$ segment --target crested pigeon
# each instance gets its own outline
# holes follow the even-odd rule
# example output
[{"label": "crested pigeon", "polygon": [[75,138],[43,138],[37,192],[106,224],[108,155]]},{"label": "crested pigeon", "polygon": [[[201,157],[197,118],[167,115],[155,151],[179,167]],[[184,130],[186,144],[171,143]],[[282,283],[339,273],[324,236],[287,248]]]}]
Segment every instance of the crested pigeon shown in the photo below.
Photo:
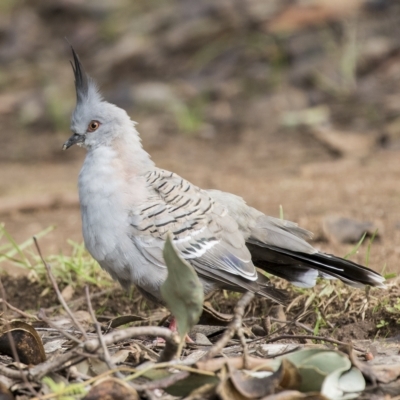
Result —
[{"label": "crested pigeon", "polygon": [[256,268],[285,279],[299,287],[313,287],[318,277],[341,280],[350,286],[361,287],[365,285],[384,287],[384,279],[379,273],[350,261],[317,251],[305,240],[311,238],[311,233],[294,223],[269,216],[247,205],[243,199],[235,195],[216,190],[202,190],[174,173],[157,168],[141,144],[141,140],[133,122],[124,110],[103,100],[95,83],[85,72],[77,55],[72,48],[77,103],[71,119],[72,136],[64,143],[63,150],[75,144],[86,148],[87,152],[79,177],[79,193],[84,242],[89,252],[110,275],[125,287],[135,285],[144,296],[153,301],[163,304],[160,287],[168,275],[162,252],[166,238],[170,233],[179,255],[192,265],[200,278],[206,294],[217,289],[226,289],[239,292],[250,291],[279,303],[284,303],[286,295],[273,286],[267,277]]}]

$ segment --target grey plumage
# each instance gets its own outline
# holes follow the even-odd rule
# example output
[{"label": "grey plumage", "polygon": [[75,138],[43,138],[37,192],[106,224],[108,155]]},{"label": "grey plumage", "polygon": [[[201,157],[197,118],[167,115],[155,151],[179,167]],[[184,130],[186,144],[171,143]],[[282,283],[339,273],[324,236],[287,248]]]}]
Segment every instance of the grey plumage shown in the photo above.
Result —
[{"label": "grey plumage", "polygon": [[74,61],[73,66],[77,96],[77,104],[72,117],[71,128],[73,135],[64,145],[65,149],[75,144],[86,147],[87,153],[79,178],[79,191],[84,239],[86,247],[99,264],[124,286],[136,285],[143,294],[155,301],[161,301],[160,287],[167,274],[162,251],[168,231],[172,233],[174,244],[181,256],[193,265],[203,284],[205,292],[220,288],[242,292],[248,290],[282,303],[285,299],[285,294],[274,288],[264,274],[258,271],[255,266],[302,287],[310,287],[314,285],[318,276],[340,279],[346,283],[356,286],[368,285],[383,286],[384,279],[378,273],[349,261],[318,252],[305,240],[311,238],[311,233],[299,227],[295,223],[270,217],[249,206],[239,196],[215,190],[202,190],[175,174],[157,168],[142,147],[135,125],[125,111],[103,100],[94,82],[85,74],[78,57],[73,50]]}]

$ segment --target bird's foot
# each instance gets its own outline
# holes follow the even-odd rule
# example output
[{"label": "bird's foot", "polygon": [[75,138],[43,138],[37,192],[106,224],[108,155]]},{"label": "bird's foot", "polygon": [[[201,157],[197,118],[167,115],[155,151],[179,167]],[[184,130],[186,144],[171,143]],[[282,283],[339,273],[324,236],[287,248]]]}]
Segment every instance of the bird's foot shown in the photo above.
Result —
[{"label": "bird's foot", "polygon": [[[176,318],[174,317],[172,317],[168,327],[172,332],[177,332],[177,325]],[[157,337],[153,342],[153,344],[157,346],[157,345],[164,344],[166,340],[160,337]],[[186,343],[195,343],[190,337],[187,333],[184,339]]]}]

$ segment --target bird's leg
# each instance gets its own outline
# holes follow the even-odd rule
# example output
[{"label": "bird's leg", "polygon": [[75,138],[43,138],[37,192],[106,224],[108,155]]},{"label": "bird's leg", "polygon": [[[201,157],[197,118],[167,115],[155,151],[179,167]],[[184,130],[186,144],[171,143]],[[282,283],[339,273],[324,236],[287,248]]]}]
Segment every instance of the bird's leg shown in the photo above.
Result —
[{"label": "bird's leg", "polygon": [[[177,332],[177,322],[175,317],[173,315],[172,318],[170,321],[169,325],[169,329],[174,332]],[[190,338],[188,334],[186,334],[185,338],[185,342],[188,343],[194,343],[194,341]]]},{"label": "bird's leg", "polygon": [[[179,331],[177,329],[177,322],[175,317],[173,315],[169,323],[168,327],[171,331],[175,332]],[[159,337],[155,340],[156,344],[158,344],[165,343],[165,339]],[[188,343],[196,343],[186,334],[185,338],[185,342]]]}]

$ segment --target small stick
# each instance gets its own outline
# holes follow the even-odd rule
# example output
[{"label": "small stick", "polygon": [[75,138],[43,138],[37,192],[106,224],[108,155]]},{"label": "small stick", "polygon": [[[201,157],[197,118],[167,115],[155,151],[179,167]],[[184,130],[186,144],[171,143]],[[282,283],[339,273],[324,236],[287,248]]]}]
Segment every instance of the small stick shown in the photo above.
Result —
[{"label": "small stick", "polygon": [[243,316],[245,311],[246,306],[251,302],[254,297],[254,293],[250,292],[246,292],[238,302],[235,308],[234,312],[234,316],[232,320],[227,327],[223,335],[219,341],[210,349],[206,355],[201,358],[201,361],[206,361],[210,359],[219,354],[229,341],[233,337],[235,333],[239,331],[242,325]]},{"label": "small stick", "polygon": [[43,363],[37,365],[31,368],[27,373],[29,380],[40,380],[49,373],[57,371],[65,367],[76,363],[86,358],[79,353],[79,348],[73,348],[73,349],[65,353],[52,358]]},{"label": "small stick", "polygon": [[26,318],[36,320],[34,321],[38,321],[38,319],[35,315],[27,313],[13,306],[4,299],[0,299],[0,303],[1,302],[6,304],[7,308],[17,313]]},{"label": "small stick", "polygon": [[0,375],[4,376],[11,379],[19,381],[22,379],[23,380],[25,380],[27,375],[25,371],[20,370],[16,370],[6,367],[1,364],[0,365]]},{"label": "small stick", "polygon": [[[103,337],[105,345],[110,345],[117,342],[131,338],[149,335],[163,338],[166,342],[165,347],[159,358],[159,362],[163,362],[171,360],[176,356],[180,342],[180,336],[175,332],[173,332],[166,328],[154,326],[148,326],[146,327],[132,327],[121,330],[116,330],[108,334]],[[96,339],[92,339],[84,342],[83,346],[85,350],[91,353],[95,352],[100,346],[100,342]]]},{"label": "small stick", "polygon": [[310,328],[304,324],[299,322],[296,320],[289,320],[285,321],[270,317],[271,322],[275,322],[287,325],[295,325],[295,326],[303,329],[312,334],[315,332]]},{"label": "small stick", "polygon": [[[320,336],[308,335],[282,335],[269,339],[267,339],[265,343],[272,343],[280,340],[287,339],[309,339],[314,340],[323,341],[343,346],[348,346],[348,343],[343,342],[332,338]],[[363,352],[363,349],[358,348],[354,347],[354,349],[358,351]]]},{"label": "small stick", "polygon": [[249,357],[249,353],[247,343],[244,334],[242,326],[237,330],[237,334],[239,337],[240,341],[243,348],[243,361],[244,369],[249,369],[249,363],[248,361]]},{"label": "small stick", "polygon": [[48,275],[55,291],[57,295],[58,299],[76,327],[80,330],[85,340],[88,340],[88,337],[85,331],[81,325],[76,319],[72,312],[65,301],[58,287],[58,285],[51,271],[51,269],[49,265],[44,259],[41,252],[37,239],[34,235],[33,238],[36,248],[41,259],[46,269]]},{"label": "small stick", "polygon": [[[26,371],[15,371],[9,368],[0,365],[0,373],[12,379],[19,379],[39,380],[50,372],[54,372],[80,361],[86,357],[81,352],[81,348],[90,353],[94,353],[101,345],[98,339],[90,339],[71,350],[63,354],[37,365]],[[165,348],[160,357],[158,362],[166,362],[172,360],[177,354],[180,342],[180,338],[178,334],[166,328],[153,326],[146,327],[132,327],[122,330],[117,330],[108,334],[103,337],[105,345],[110,345],[122,340],[137,337],[149,335],[164,338],[166,342]]]},{"label": "small stick", "polygon": [[[107,365],[110,370],[117,369],[113,362],[111,358],[107,347],[104,341],[100,325],[95,315],[90,298],[90,295],[88,286],[86,284],[85,289],[85,293],[87,301],[89,313],[90,313],[92,320],[95,326],[99,341],[103,350],[104,361]],[[115,371],[114,374],[117,378],[122,379],[124,378],[123,374],[119,371]]]},{"label": "small stick", "polygon": [[82,341],[71,334],[69,333],[65,330],[59,327],[55,324],[46,316],[45,311],[44,309],[40,309],[38,315],[39,319],[43,321],[48,325],[63,335],[67,338],[78,344],[82,344]]},{"label": "small stick", "polygon": [[21,368],[21,364],[17,349],[16,344],[12,335],[8,318],[6,318],[7,309],[6,300],[6,295],[4,287],[0,277],[0,289],[3,301],[2,302],[6,331],[13,357],[17,364],[19,377],[18,379],[22,379],[27,386],[30,392],[35,396],[37,396],[37,392],[34,389],[32,385],[28,380],[26,376],[23,372]]}]

